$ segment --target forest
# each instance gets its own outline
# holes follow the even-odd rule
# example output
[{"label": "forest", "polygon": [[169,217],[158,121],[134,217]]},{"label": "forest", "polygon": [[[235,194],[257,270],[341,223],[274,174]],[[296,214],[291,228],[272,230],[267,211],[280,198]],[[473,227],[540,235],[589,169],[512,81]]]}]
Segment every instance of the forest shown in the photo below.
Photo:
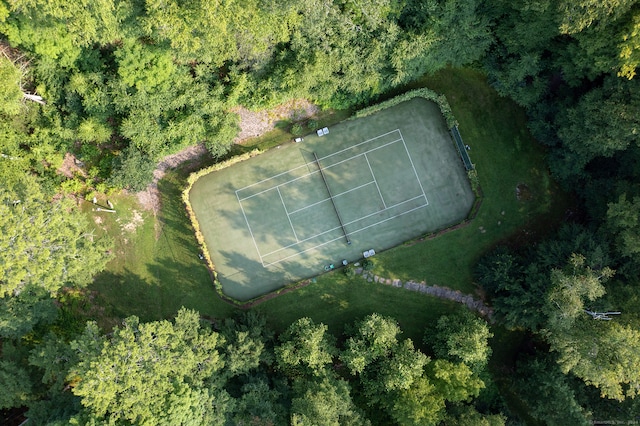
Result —
[{"label": "forest", "polygon": [[[29,419],[28,424],[255,425],[522,425],[576,425],[603,422],[640,422],[640,214],[640,86],[636,73],[640,58],[640,2],[633,0],[191,0],[0,0],[0,365],[0,419]],[[183,308],[172,317],[148,322],[127,314],[110,330],[72,317],[61,307],[70,291],[86,288],[114,256],[114,241],[107,236],[97,237],[87,216],[77,208],[77,198],[145,189],[160,159],[202,142],[215,160],[227,156],[238,130],[237,105],[260,111],[294,99],[306,99],[327,110],[354,110],[375,103],[436,72],[462,68],[480,71],[498,95],[512,100],[526,111],[528,130],[545,149],[548,171],[573,201],[561,224],[534,242],[505,241],[496,245],[475,262],[474,277],[493,309],[496,325],[525,337],[505,391],[488,367],[493,326],[469,313],[457,311],[440,317],[421,342],[402,337],[402,323],[372,312],[334,334],[325,325],[303,316],[277,334],[260,312],[251,310],[217,318],[203,318],[194,309]],[[58,172],[70,153],[75,160],[73,173]]]}]

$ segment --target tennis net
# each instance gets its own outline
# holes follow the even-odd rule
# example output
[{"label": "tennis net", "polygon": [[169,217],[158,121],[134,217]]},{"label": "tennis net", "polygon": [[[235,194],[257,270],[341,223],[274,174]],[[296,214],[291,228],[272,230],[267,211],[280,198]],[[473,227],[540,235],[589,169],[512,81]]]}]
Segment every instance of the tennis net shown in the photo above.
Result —
[{"label": "tennis net", "polygon": [[326,188],[329,195],[329,198],[334,208],[335,212],[344,234],[347,244],[351,244],[348,234],[346,230],[340,214],[338,209],[335,203],[332,193],[328,184],[323,170],[320,164],[317,154],[313,151],[313,155],[321,176]]}]

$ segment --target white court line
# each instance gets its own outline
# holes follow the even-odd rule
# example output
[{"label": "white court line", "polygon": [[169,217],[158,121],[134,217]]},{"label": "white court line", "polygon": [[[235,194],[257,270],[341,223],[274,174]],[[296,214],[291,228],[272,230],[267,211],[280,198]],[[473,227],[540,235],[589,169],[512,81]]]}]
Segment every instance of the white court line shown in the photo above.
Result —
[{"label": "white court line", "polygon": [[297,242],[299,242],[299,241],[298,237],[291,220],[290,217],[289,213],[286,207],[286,205],[280,191],[279,187],[276,187],[277,191],[281,201],[286,214],[292,230]]},{"label": "white court line", "polygon": [[[335,238],[331,240],[315,246],[311,248],[300,251],[274,262],[263,264],[265,268],[282,262],[289,259],[300,255],[304,253],[318,248],[340,239],[344,238],[343,234],[342,236]],[[429,206],[425,204],[398,214],[373,224],[369,225],[348,234],[351,235],[363,231],[371,227],[376,226],[389,220],[391,220],[412,212],[421,208]],[[418,198],[423,196],[419,196]]]},{"label": "white court line", "polygon": [[[365,144],[395,132],[400,133],[400,137],[402,137],[399,129],[393,130],[362,142],[339,151],[335,152],[324,157],[318,158],[321,160],[351,149],[360,145]],[[295,170],[302,168],[307,167],[307,164],[305,164],[288,170],[264,179],[236,190],[238,192],[251,187],[265,182]]]},{"label": "white court line", "polygon": [[399,132],[406,152],[409,158],[409,160],[412,166],[415,175],[421,189],[424,197],[428,205],[428,203],[429,203],[425,192],[421,182],[418,175],[417,171],[412,160],[412,158],[409,152],[403,137],[399,129],[398,128],[398,132]]},{"label": "white court line", "polygon": [[[429,205],[429,202],[412,159],[400,130],[396,129],[391,131],[320,158],[325,159],[367,143],[396,132],[400,135],[400,139],[395,140],[340,161],[325,167],[327,169],[359,157],[364,156],[374,180],[370,182],[348,190],[335,196],[337,197],[374,183],[377,188],[385,209],[361,217],[345,224],[347,226],[408,202],[424,197],[426,204],[414,208],[366,226],[348,234],[353,234],[388,221]],[[292,247],[298,244],[321,236],[340,228],[336,227],[300,241],[291,222],[290,215],[329,200],[328,198],[288,213],[282,196],[279,187],[320,172],[319,170],[303,175],[241,199],[237,193],[243,190],[286,174],[303,167],[308,167],[308,163],[300,166],[278,174],[242,188],[235,191],[240,204],[246,222],[262,264],[266,267],[330,243],[344,237],[338,237],[329,241],[289,256],[277,262],[265,264],[263,258]],[[274,189],[278,190],[279,195],[297,242],[280,248],[264,255],[261,254],[245,213],[241,201]],[[423,194],[387,207],[367,156],[367,154],[398,142],[402,142],[421,190]]]},{"label": "white court line", "polygon": [[[304,210],[322,203],[326,201],[330,201],[330,198],[326,198],[324,199],[306,206],[288,213],[292,215],[303,210]],[[371,181],[348,190],[333,196],[334,199],[338,197],[353,191],[372,184],[375,182]]]},{"label": "white court line", "polygon": [[[380,214],[388,210],[403,204],[423,197],[423,195],[419,195],[412,198],[401,202],[391,206],[386,209],[377,211],[346,223],[344,225],[345,227],[375,215]],[[301,243],[319,237],[342,227],[338,226],[328,230],[307,238],[298,242]],[[262,257],[266,257],[273,254],[278,252],[292,247],[298,244],[298,243],[294,243],[289,245],[285,246],[271,252],[262,255]],[[428,206],[428,203],[427,203],[419,207]],[[349,232],[349,235],[353,234],[355,232]],[[384,219],[381,223],[389,219]]]},{"label": "white court line", "polygon": [[261,263],[262,263],[263,267],[265,267],[263,259],[260,253],[260,251],[256,242],[250,226],[247,217],[243,208],[242,203],[238,197],[237,193],[236,191],[236,196],[238,199],[241,209],[244,218],[246,223],[252,239]]},{"label": "white court line", "polygon": [[369,169],[374,181],[380,197],[382,201],[383,205],[385,209],[387,208],[386,203],[382,195],[378,184],[376,178],[369,161],[367,155],[365,154],[364,156],[368,165]]},{"label": "white court line", "polygon": [[[337,162],[325,167],[323,166],[324,170],[326,170],[343,163],[365,155],[369,153],[393,144],[400,142],[404,142],[401,138],[372,149]],[[263,190],[246,197],[245,197],[240,200],[245,200],[264,193],[272,190],[281,186],[283,186],[301,179],[305,178],[314,174],[319,173],[319,170],[311,172],[299,177],[290,180]],[[303,166],[295,168],[289,171],[295,170]],[[320,160],[331,156],[327,156],[319,159]],[[241,191],[242,189],[235,191],[237,196],[238,191]]]}]

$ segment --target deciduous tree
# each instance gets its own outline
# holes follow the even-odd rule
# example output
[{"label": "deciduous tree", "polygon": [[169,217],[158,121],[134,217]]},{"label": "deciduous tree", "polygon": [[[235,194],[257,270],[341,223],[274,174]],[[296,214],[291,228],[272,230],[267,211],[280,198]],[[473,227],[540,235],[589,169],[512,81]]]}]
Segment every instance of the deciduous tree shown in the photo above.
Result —
[{"label": "deciduous tree", "polygon": [[279,368],[291,377],[297,377],[303,375],[321,375],[326,365],[330,364],[337,353],[335,345],[335,338],[328,331],[328,327],[323,324],[316,324],[309,318],[305,317],[298,320],[289,326],[286,332],[280,336],[281,344],[275,348],[276,361]]},{"label": "deciduous tree", "polygon": [[218,351],[221,342],[218,335],[200,326],[198,313],[181,308],[173,323],[160,321],[143,324],[135,317],[130,317],[99,347],[78,348],[79,363],[71,369],[68,378],[73,387],[73,393],[82,398],[82,403],[88,412],[97,418],[114,422],[125,421],[143,424],[206,424],[219,417],[226,408],[217,404],[226,395],[216,390],[214,375],[225,365]]}]

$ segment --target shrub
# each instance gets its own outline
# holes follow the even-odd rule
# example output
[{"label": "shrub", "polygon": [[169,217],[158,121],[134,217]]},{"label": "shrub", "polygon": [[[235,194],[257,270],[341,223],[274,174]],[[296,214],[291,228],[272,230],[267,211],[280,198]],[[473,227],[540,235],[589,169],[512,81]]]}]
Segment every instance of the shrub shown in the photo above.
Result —
[{"label": "shrub", "polygon": [[300,136],[302,135],[304,130],[301,124],[299,123],[294,123],[291,128],[291,134],[295,136]]},{"label": "shrub", "polygon": [[143,190],[152,180],[155,163],[150,157],[133,146],[130,146],[122,152],[120,156],[115,158],[112,175],[108,182],[110,185],[135,191]]},{"label": "shrub", "polygon": [[374,264],[373,260],[369,259],[365,259],[362,263],[363,270],[368,271],[372,270],[374,268]]},{"label": "shrub", "polygon": [[343,272],[345,276],[350,278],[354,276],[355,276],[355,272],[354,268],[350,265],[343,267]]}]

